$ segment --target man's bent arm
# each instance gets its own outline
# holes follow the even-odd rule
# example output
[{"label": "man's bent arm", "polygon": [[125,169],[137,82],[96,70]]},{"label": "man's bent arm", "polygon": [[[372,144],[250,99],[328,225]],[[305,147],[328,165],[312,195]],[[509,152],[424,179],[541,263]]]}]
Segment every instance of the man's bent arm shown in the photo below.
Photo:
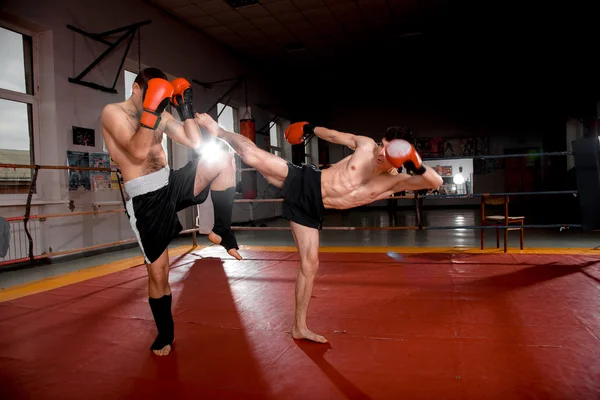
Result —
[{"label": "man's bent arm", "polygon": [[127,151],[128,154],[140,161],[144,161],[147,157],[153,142],[154,130],[142,126],[133,134],[131,134],[131,129],[129,124],[121,111],[116,109],[111,105],[104,107],[101,116],[102,125],[104,129],[119,146]]},{"label": "man's bent arm", "polygon": [[358,146],[358,142],[362,140],[371,140],[365,137],[343,132],[338,131],[318,126],[314,128],[314,132],[316,136],[324,140],[334,144],[338,144],[346,146],[355,151]]},{"label": "man's bent arm", "polygon": [[192,149],[197,149],[202,143],[200,129],[194,119],[186,119],[183,124],[174,119],[171,115],[165,112],[162,118],[167,120],[165,127],[165,132],[168,137],[180,144]]},{"label": "man's bent arm", "polygon": [[411,176],[406,174],[399,174],[394,176],[398,182],[394,186],[393,191],[394,193],[406,190],[434,189],[439,187],[443,184],[443,180],[439,174],[433,169],[425,165],[426,170],[424,174]]}]

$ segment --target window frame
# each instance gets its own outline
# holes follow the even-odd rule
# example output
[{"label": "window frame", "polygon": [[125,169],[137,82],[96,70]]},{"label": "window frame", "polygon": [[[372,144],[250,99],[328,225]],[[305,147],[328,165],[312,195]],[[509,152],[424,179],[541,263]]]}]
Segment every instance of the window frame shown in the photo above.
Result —
[{"label": "window frame", "polygon": [[[284,141],[282,126],[278,118],[277,118],[269,124],[269,148],[271,153],[275,155],[285,159],[284,154],[283,139]],[[271,130],[274,126],[276,130],[277,146],[272,145],[270,142],[271,136]]]},{"label": "window frame", "polygon": [[308,165],[314,164],[313,163],[313,155],[311,151],[310,151],[312,143],[312,139],[311,141],[308,141],[304,146],[304,163]]},{"label": "window frame", "polygon": [[[239,116],[241,107],[236,103],[231,101],[226,104],[219,101],[215,107],[215,121],[219,124],[219,117],[218,119],[219,111],[219,105],[223,105],[232,109],[233,126],[233,133],[240,134],[240,120]],[[238,186],[242,179],[242,172],[239,170],[242,169],[242,162],[240,157],[234,157],[235,163],[235,183],[236,193],[242,193],[237,191]]]},{"label": "window frame", "polygon": [[[40,138],[40,116],[39,93],[39,66],[40,62],[39,45],[39,33],[30,30],[21,26],[2,19],[0,19],[0,27],[31,38],[32,88],[33,94],[21,93],[6,89],[0,87],[0,98],[7,100],[31,105],[31,113],[29,121],[31,130],[30,135],[30,161],[31,165],[37,165],[39,157],[36,150],[41,147]],[[28,189],[26,192],[14,193],[0,193],[0,201],[22,200],[28,198]],[[33,194],[32,199],[36,201],[40,199],[38,182],[36,182],[36,190]],[[27,182],[31,186],[31,179]],[[6,186],[0,183],[0,187]],[[30,169],[32,173],[33,178],[33,169]]]}]

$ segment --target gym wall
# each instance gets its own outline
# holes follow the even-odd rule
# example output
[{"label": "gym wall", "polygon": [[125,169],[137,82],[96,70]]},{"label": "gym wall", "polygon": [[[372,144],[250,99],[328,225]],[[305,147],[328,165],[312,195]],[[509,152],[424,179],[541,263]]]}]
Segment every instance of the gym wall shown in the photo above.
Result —
[{"label": "gym wall", "polygon": [[[100,33],[150,19],[151,24],[141,27],[140,53],[142,67],[151,66],[160,68],[171,77],[180,76],[205,82],[234,78],[244,73],[250,73],[247,99],[258,128],[264,126],[272,117],[271,113],[253,105],[278,103],[270,85],[227,49],[148,3],[135,0],[110,0],[95,2],[60,0],[43,2],[31,0],[5,0],[0,18],[7,28],[33,35],[36,55],[34,69],[35,81],[39,88],[37,96],[38,106],[34,116],[35,131],[34,136],[35,163],[43,165],[67,165],[67,150],[91,153],[104,151],[100,121],[101,110],[107,103],[124,101],[124,72],[119,73],[115,86],[117,94],[109,93],[72,83],[68,79],[77,76],[109,47],[97,42],[67,28],[67,23],[89,33]],[[133,238],[133,234],[124,212],[94,216],[90,215],[48,219],[42,223],[44,250],[60,251]],[[52,214],[92,210],[92,203],[112,201],[113,205],[101,205],[100,210],[120,207],[121,196],[119,190],[97,191],[89,190],[69,190],[68,172],[43,170],[39,172],[38,183],[31,214]],[[83,80],[105,86],[112,87],[127,44],[127,40],[87,74]],[[194,84],[194,97],[196,109],[201,112],[213,105],[229,88],[232,82],[226,82],[207,89]],[[3,217],[23,216],[26,194],[18,195],[2,195],[0,211]],[[95,129],[95,146],[73,145],[72,126]],[[138,40],[135,36],[123,68],[134,72],[138,71]],[[243,83],[234,90],[229,104],[240,108],[238,119],[242,117],[246,103]],[[180,167],[188,161],[188,150],[175,143],[172,145],[173,167]],[[260,207],[255,211],[254,218],[279,215],[279,206],[271,207]],[[185,228],[194,227],[190,209],[180,215]],[[234,220],[247,220],[247,210],[240,208],[234,211]],[[262,193],[265,189],[263,181],[259,180],[258,192]],[[115,42],[123,33],[118,33],[110,39]],[[210,111],[216,117],[216,107]],[[264,138],[258,135],[258,142]]]},{"label": "gym wall", "polygon": [[[566,135],[565,100],[555,88],[567,76],[556,75],[560,80],[552,84],[536,73],[538,67],[545,65],[546,70],[558,68],[555,63],[548,66],[547,61],[552,56],[524,53],[518,63],[507,57],[510,49],[502,49],[488,41],[484,47],[474,35],[466,37],[444,39],[440,37],[433,39],[414,37],[415,46],[407,49],[398,43],[387,43],[379,49],[360,54],[345,65],[338,74],[316,83],[323,98],[334,99],[323,112],[323,119],[334,129],[369,136],[379,141],[388,125],[408,125],[417,138],[465,139],[486,140],[489,154],[566,151]],[[503,192],[510,186],[503,160],[496,165],[475,169],[473,186],[476,192]],[[553,189],[560,190],[556,185],[564,181],[564,175],[555,173],[549,166],[565,164],[560,170],[566,173],[566,157],[545,157],[535,168],[535,183],[537,191],[554,185]],[[345,154],[342,148],[330,146],[331,163],[340,160]],[[478,199],[443,200],[440,204],[478,204]],[[527,184],[516,190],[527,191]],[[426,204],[435,205],[434,200],[429,200]],[[392,62],[397,56],[400,62]],[[313,88],[305,91],[315,93]]]}]

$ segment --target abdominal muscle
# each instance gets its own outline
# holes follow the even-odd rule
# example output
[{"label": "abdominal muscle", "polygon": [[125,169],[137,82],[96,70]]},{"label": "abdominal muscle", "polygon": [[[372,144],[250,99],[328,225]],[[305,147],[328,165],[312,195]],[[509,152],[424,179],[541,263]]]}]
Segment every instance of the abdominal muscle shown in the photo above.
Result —
[{"label": "abdominal muscle", "polygon": [[323,204],[326,209],[348,209],[371,203],[375,201],[389,197],[392,193],[391,189],[388,189],[389,183],[389,178],[384,175],[373,172],[367,173],[360,171],[348,171],[348,160],[343,160],[330,168],[322,171],[321,184],[321,188],[323,200]]}]

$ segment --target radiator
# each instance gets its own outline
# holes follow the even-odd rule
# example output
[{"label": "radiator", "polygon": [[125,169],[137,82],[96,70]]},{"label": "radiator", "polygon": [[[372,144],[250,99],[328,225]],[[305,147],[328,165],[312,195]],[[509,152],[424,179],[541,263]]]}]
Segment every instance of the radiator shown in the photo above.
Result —
[{"label": "radiator", "polygon": [[[29,240],[24,225],[23,221],[9,221],[10,229],[9,250],[5,257],[0,259],[0,260],[7,261],[30,257],[29,256]],[[41,255],[43,248],[41,226],[41,221],[37,220],[29,220],[27,226],[33,241],[34,255]]]}]

